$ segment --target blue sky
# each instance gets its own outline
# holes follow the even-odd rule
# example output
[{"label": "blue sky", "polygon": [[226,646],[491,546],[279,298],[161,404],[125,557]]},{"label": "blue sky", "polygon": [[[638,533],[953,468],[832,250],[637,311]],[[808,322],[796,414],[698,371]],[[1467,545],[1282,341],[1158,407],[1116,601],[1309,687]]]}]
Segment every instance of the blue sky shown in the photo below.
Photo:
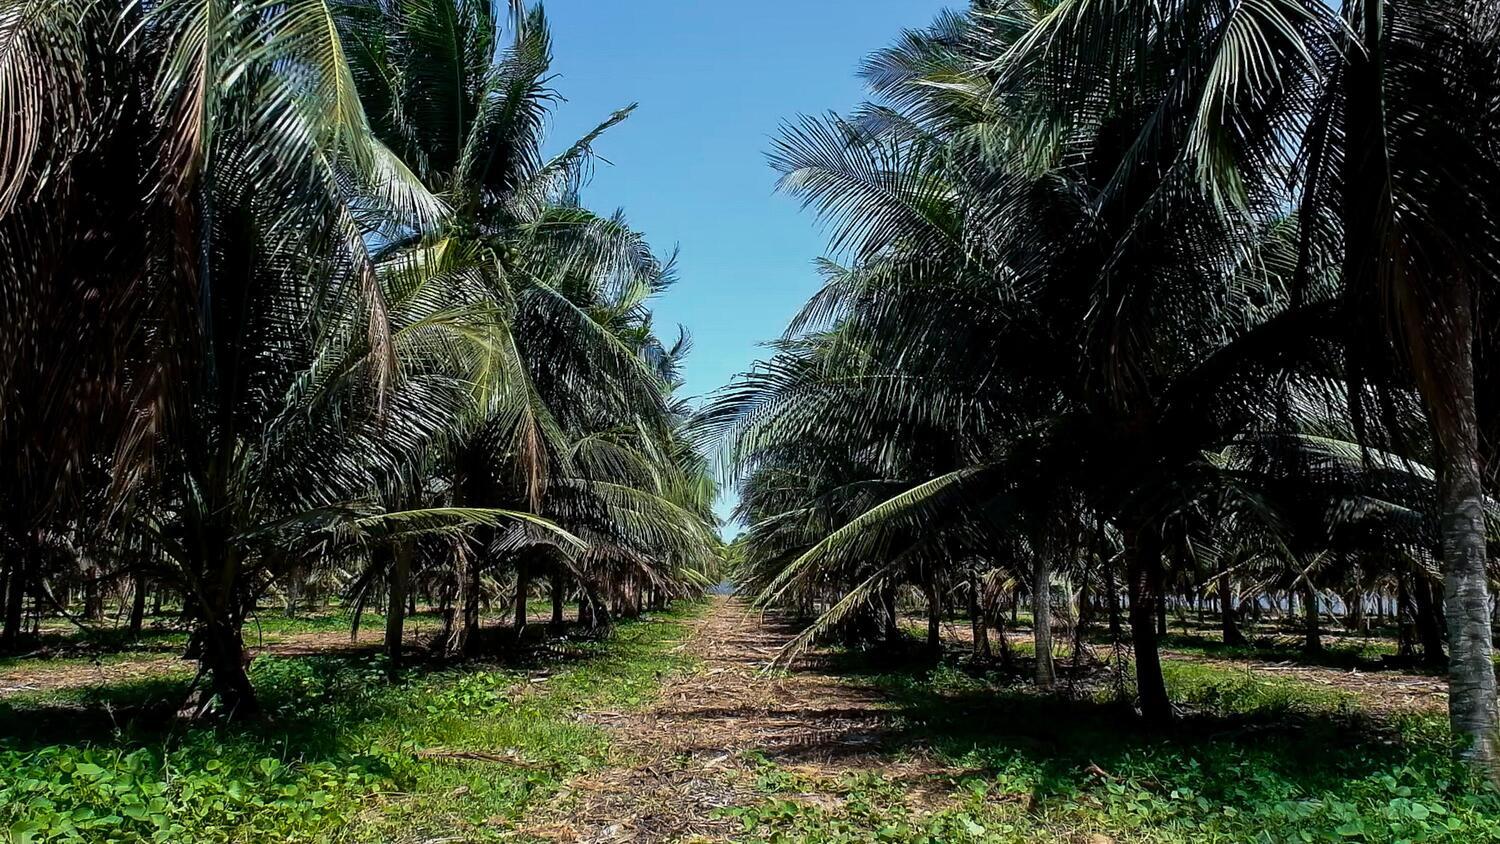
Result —
[{"label": "blue sky", "polygon": [[[775,176],[764,157],[780,124],[800,114],[848,110],[864,98],[856,73],[863,56],[894,41],[903,29],[926,26],[950,3],[931,0],[547,0],[554,42],[554,87],[567,100],[556,109],[550,147],[559,150],[627,103],[640,103],[630,119],[610,131],[596,148],[611,164],[600,164],[584,200],[600,212],[621,207],[661,254],[680,246],[679,283],[655,303],[660,334],[674,337],[677,323],[688,327],[695,343],[685,369],[687,396],[704,396],[749,368],[820,284],[812,261],[824,252],[824,240],[813,218],[794,200],[774,193]],[[717,509],[726,518],[733,502],[725,495]]]},{"label": "blue sky", "polygon": [[812,264],[825,245],[813,218],[791,198],[773,194],[775,178],[763,155],[781,123],[800,114],[849,109],[863,98],[856,70],[864,55],[894,41],[902,29],[927,25],[947,3],[929,0],[546,0],[554,41],[554,86],[567,101],[557,108],[550,145],[560,149],[624,104],[641,103],[633,117],[607,134],[596,149],[613,164],[600,166],[584,197],[589,206],[602,211],[620,207],[661,253],[680,245],[680,283],[655,304],[662,334],[670,335],[678,322],[690,328],[695,348],[686,366],[687,395],[707,394],[750,366],[762,342],[775,337],[819,283]]}]

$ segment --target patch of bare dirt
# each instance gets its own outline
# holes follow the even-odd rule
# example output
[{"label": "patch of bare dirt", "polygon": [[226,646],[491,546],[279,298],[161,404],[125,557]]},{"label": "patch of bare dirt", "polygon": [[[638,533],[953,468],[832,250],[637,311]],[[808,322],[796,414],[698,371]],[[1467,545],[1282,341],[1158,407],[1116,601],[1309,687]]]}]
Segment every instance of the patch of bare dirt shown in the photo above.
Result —
[{"label": "patch of bare dirt", "polygon": [[175,657],[153,654],[114,661],[85,662],[75,661],[36,661],[0,670],[0,699],[10,695],[94,686],[190,672],[190,665]]},{"label": "patch of bare dirt", "polygon": [[[180,674],[191,674],[194,664],[170,649],[109,654],[90,660],[68,657],[56,659],[43,657],[22,661],[0,670],[0,700],[9,695],[81,688]],[[384,631],[368,627],[361,629],[357,639],[352,639],[347,631],[332,630],[292,634],[266,634],[263,640],[257,637],[252,626],[246,634],[248,649],[252,655],[302,656],[318,654],[346,654],[368,652],[379,649]]]},{"label": "patch of bare dirt", "polygon": [[764,670],[796,631],[772,618],[764,618],[737,599],[719,597],[697,624],[683,647],[701,662],[695,672],[667,681],[657,704],[641,712],[592,712],[587,718],[608,728],[622,757],[618,765],[573,779],[523,833],[546,840],[581,844],[725,840],[736,824],[715,814],[719,809],[758,802],[753,773],[761,756],[810,785],[807,793],[783,797],[821,804],[838,799],[813,787],[816,783],[835,781],[848,772],[878,768],[887,779],[922,779],[928,772],[921,759],[894,765],[880,751],[891,730],[890,716],[878,694],[822,671],[815,657],[798,661],[789,671],[768,674]]}]

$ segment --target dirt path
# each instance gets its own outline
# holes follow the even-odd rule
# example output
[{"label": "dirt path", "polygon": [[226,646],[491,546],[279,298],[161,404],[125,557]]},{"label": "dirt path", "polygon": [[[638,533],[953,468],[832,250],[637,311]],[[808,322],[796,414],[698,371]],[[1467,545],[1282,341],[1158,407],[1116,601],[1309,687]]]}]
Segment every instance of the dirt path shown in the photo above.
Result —
[{"label": "dirt path", "polygon": [[718,809],[757,802],[753,773],[762,756],[813,780],[878,765],[890,777],[902,773],[877,753],[889,728],[889,717],[877,694],[818,670],[816,663],[800,662],[791,671],[768,675],[762,671],[794,633],[773,619],[764,619],[738,599],[715,597],[709,612],[697,622],[684,647],[700,661],[697,671],[667,681],[657,705],[637,713],[595,713],[590,717],[608,729],[622,757],[616,766],[574,779],[524,832],[544,840],[582,844],[722,840],[734,827],[734,822],[714,815]]}]

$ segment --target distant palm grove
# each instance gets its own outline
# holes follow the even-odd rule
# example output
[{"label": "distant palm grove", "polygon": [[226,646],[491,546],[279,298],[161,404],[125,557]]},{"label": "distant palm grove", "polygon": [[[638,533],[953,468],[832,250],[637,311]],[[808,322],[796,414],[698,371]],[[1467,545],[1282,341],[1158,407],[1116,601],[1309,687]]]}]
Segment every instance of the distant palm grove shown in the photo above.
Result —
[{"label": "distant palm grove", "polygon": [[862,73],[876,99],[845,115],[803,119],[786,127],[770,155],[784,190],[814,210],[829,229],[834,257],[823,264],[825,283],[762,363],[714,398],[700,424],[741,484],[743,577],[763,601],[817,615],[804,640],[898,641],[901,594],[912,587],[925,596],[931,649],[949,607],[969,615],[977,654],[989,657],[988,631],[1024,598],[1034,615],[1037,683],[1054,682],[1053,616],[1076,632],[1103,623],[1131,653],[1139,712],[1151,723],[1173,718],[1157,645],[1171,614],[1215,612],[1226,644],[1243,643],[1253,620],[1297,612],[1305,649],[1319,649],[1322,629],[1397,625],[1400,658],[1447,667],[1451,728],[1469,757],[1492,767],[1500,750],[1493,643],[1500,374],[1495,283],[1500,266],[1500,5],[1482,0],[1348,1],[1341,10],[1317,0],[1153,4],[979,0],[867,59]]},{"label": "distant palm grove", "polygon": [[4,485],[0,505],[7,590],[2,642],[12,649],[40,616],[57,610],[99,619],[107,592],[128,596],[137,628],[147,599],[180,603],[208,692],[202,700],[237,718],[256,712],[242,634],[258,600],[276,591],[292,608],[310,582],[385,613],[390,664],[400,663],[404,612],[418,597],[442,610],[442,648],[460,654],[478,633],[482,608],[508,594],[523,625],[532,581],[550,584],[556,622],[572,600],[592,625],[702,589],[716,553],[710,474],[680,434],[686,411],[673,393],[687,338],[659,336],[649,301],[673,281],[673,268],[618,214],[598,214],[578,202],[597,137],[630,114],[626,107],[552,158],[543,156],[544,129],[551,106],[549,33],[541,9],[444,0],[261,3],[10,0],[0,6],[0,260]]},{"label": "distant palm grove", "polygon": [[[559,93],[547,14],[527,0],[0,0],[0,841],[623,841],[900,842],[1477,841],[1500,835],[1500,480],[1500,1],[1484,0],[971,0],[870,54],[859,70],[870,99],[847,113],[787,118],[767,150],[781,192],[827,232],[819,289],[746,372],[703,397],[683,394],[691,334],[653,315],[678,269],[626,216],[585,202],[601,139],[635,110],[627,102],[579,139],[548,137]],[[1284,685],[1250,676],[1298,669]]]}]

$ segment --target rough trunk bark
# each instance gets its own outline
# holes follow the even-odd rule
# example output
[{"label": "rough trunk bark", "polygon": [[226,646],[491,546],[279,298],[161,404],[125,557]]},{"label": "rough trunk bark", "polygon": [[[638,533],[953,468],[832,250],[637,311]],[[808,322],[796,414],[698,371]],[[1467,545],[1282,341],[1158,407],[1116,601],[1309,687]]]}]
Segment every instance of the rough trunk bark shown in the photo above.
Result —
[{"label": "rough trunk bark", "polygon": [[609,623],[609,618],[604,600],[592,586],[585,584],[581,587],[578,615],[579,625],[589,630],[595,630]]},{"label": "rough trunk bark", "polygon": [[1075,641],[1081,641],[1083,636],[1092,623],[1094,612],[1093,607],[1094,603],[1090,588],[1090,579],[1086,570],[1080,579],[1077,617],[1075,623]]},{"label": "rough trunk bark", "polygon": [[513,626],[517,636],[523,635],[528,619],[528,595],[530,584],[530,552],[524,551],[517,556],[516,583],[516,588],[514,600],[514,617]]},{"label": "rough trunk bark", "polygon": [[1172,711],[1162,672],[1156,628],[1162,585],[1160,547],[1150,530],[1128,529],[1125,537],[1130,599],[1129,611],[1138,695],[1142,715],[1147,723],[1155,725],[1165,724],[1172,719]]},{"label": "rough trunk bark", "polygon": [[210,538],[223,535],[220,531],[209,531],[202,547],[206,555],[216,553],[222,555],[215,564],[204,569],[209,575],[202,580],[201,592],[193,602],[202,666],[208,673],[212,690],[223,716],[230,720],[255,718],[260,714],[260,705],[248,676],[249,657],[243,642],[242,566],[236,550],[224,550],[220,543]]},{"label": "rough trunk bark", "polygon": [[[1477,423],[1473,405],[1472,356],[1463,354],[1459,366],[1465,370],[1454,375],[1467,381],[1466,405],[1459,415],[1460,422],[1445,440],[1440,478],[1441,521],[1443,550],[1443,605],[1449,648],[1449,710],[1453,734],[1467,741],[1466,756],[1500,779],[1500,710],[1497,706],[1497,690],[1486,566],[1487,556]],[[1470,347],[1465,341],[1460,348],[1467,354]]]},{"label": "rough trunk bark", "polygon": [[981,585],[977,574],[971,570],[968,577],[969,597],[969,609],[973,642],[973,654],[975,658],[986,662],[991,659],[991,654],[986,619],[981,600]]},{"label": "rough trunk bark", "polygon": [[1221,618],[1221,625],[1224,644],[1231,646],[1239,646],[1245,644],[1245,639],[1238,626],[1235,600],[1232,581],[1227,571],[1219,573],[1217,588],[1219,595],[1219,606]]},{"label": "rough trunk bark", "polygon": [[206,623],[203,628],[203,661],[210,674],[212,688],[222,713],[227,720],[243,720],[257,717],[260,713],[260,705],[248,676],[249,657],[244,647],[242,632],[238,624],[227,618]]},{"label": "rough trunk bark", "polygon": [[1008,671],[1013,667],[1013,654],[1007,638],[1003,615],[997,613],[994,617],[999,650],[999,660],[1001,668]]},{"label": "rough trunk bark", "polygon": [[550,592],[552,609],[551,618],[551,625],[554,630],[559,630],[564,626],[565,622],[564,612],[566,595],[566,583],[563,565],[559,564],[554,566],[551,572]]},{"label": "rough trunk bark", "polygon": [[475,558],[470,560],[464,574],[463,600],[462,608],[463,637],[465,649],[478,638],[481,621],[481,587],[482,583],[479,560]]},{"label": "rough trunk bark", "polygon": [[0,646],[11,650],[19,644],[24,613],[24,598],[28,587],[30,563],[30,549],[21,549],[11,564],[7,583],[4,626],[0,636]]},{"label": "rough trunk bark", "polygon": [[290,570],[285,580],[285,600],[284,613],[289,618],[295,618],[299,610],[302,594],[302,574],[299,565],[293,565]]},{"label": "rough trunk bark", "polygon": [[90,564],[85,570],[84,590],[84,616],[86,620],[96,622],[101,621],[104,616],[104,602],[103,585],[100,580],[101,571],[97,566]]},{"label": "rough trunk bark", "polygon": [[1104,566],[1105,590],[1106,588],[1109,622],[1109,631],[1113,641],[1119,641],[1122,636],[1122,614],[1119,591],[1116,581],[1114,567],[1106,562]]},{"label": "rough trunk bark", "polygon": [[935,576],[929,573],[923,587],[926,593],[928,618],[926,644],[926,653],[930,659],[936,660],[941,657],[941,615],[942,609],[940,596]]},{"label": "rough trunk bark", "polygon": [[1304,642],[1303,647],[1306,652],[1313,653],[1320,652],[1322,648],[1320,629],[1320,603],[1318,594],[1316,589],[1310,581],[1304,579],[1302,587],[1303,591],[1302,601],[1304,610]]},{"label": "rough trunk bark", "polygon": [[384,643],[388,673],[394,678],[402,667],[404,627],[410,584],[410,573],[413,550],[409,543],[399,542],[393,552],[391,575],[389,579],[388,598]]},{"label": "rough trunk bark", "polygon": [[130,636],[135,637],[140,636],[143,626],[146,605],[147,579],[142,575],[136,574],[132,582],[132,603],[128,623]]},{"label": "rough trunk bark", "polygon": [[1408,572],[1398,570],[1394,613],[1398,632],[1398,657],[1409,660],[1415,656],[1417,641],[1415,621],[1416,615],[1411,585],[1412,575]]},{"label": "rough trunk bark", "polygon": [[1416,608],[1416,626],[1423,653],[1423,662],[1431,667],[1440,668],[1448,665],[1445,650],[1444,624],[1440,616],[1441,609],[1433,585],[1425,572],[1419,570],[1413,573],[1412,591]]},{"label": "rough trunk bark", "polygon": [[897,604],[896,585],[890,582],[882,591],[881,601],[885,641],[889,644],[893,644],[899,641],[901,636]]},{"label": "rough trunk bark", "polygon": [[1056,679],[1053,657],[1051,621],[1051,568],[1046,553],[1036,555],[1033,571],[1032,595],[1033,599],[1033,632],[1036,655],[1036,665],[1035,682],[1042,688],[1050,687]]}]

